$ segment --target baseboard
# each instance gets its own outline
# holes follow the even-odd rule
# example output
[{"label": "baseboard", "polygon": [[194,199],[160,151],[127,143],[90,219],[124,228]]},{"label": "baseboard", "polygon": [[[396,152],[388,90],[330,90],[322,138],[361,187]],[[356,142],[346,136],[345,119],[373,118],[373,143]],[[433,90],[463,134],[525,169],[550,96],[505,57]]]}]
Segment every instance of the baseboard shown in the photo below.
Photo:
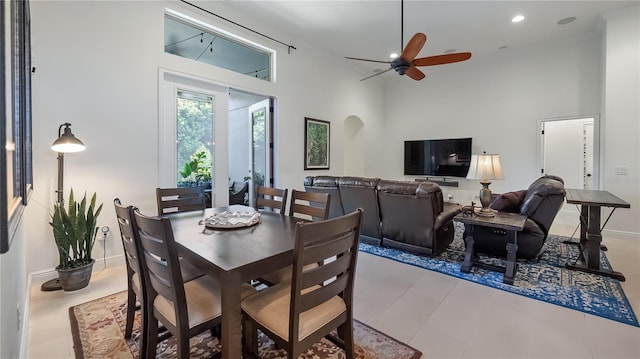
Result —
[{"label": "baseboard", "polygon": [[[19,359],[26,359],[28,344],[30,305],[32,285],[35,283],[43,283],[48,280],[57,278],[57,273],[54,268],[30,273],[27,277],[27,285],[26,289],[27,293],[23,307],[23,314],[21,326],[21,340],[19,352]],[[113,256],[102,259],[96,259],[92,276],[99,274],[104,269],[122,265],[124,254],[123,254]]]}]

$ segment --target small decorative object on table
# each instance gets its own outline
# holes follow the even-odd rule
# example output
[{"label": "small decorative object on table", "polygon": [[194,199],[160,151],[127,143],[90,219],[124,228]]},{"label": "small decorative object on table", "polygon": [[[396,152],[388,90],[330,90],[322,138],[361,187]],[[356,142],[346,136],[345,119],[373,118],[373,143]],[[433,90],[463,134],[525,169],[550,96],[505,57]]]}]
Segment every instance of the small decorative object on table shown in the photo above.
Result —
[{"label": "small decorative object on table", "polygon": [[215,214],[199,222],[199,224],[211,229],[231,229],[249,227],[259,223],[260,221],[260,213],[254,210],[252,211],[226,211]]},{"label": "small decorative object on table", "polygon": [[474,214],[475,202],[472,201],[470,206],[464,206],[463,205],[461,214],[465,215],[466,216],[471,216]]}]

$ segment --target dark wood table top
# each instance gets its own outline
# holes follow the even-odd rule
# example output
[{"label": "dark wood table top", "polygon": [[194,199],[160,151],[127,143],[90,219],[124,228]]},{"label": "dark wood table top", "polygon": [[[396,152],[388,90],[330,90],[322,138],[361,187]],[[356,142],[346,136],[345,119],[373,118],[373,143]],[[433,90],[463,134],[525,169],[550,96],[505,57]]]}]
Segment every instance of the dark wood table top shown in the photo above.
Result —
[{"label": "dark wood table top", "polygon": [[261,275],[259,268],[263,262],[267,261],[283,267],[293,262],[296,222],[304,221],[296,217],[284,216],[271,212],[261,212],[260,223],[244,228],[217,230],[209,229],[199,224],[200,220],[207,218],[217,212],[247,210],[253,210],[249,207],[234,205],[233,206],[208,209],[202,211],[181,213],[170,216],[175,239],[182,253],[189,252],[191,259],[198,260],[207,267],[213,267],[219,272],[241,272],[243,277],[250,277],[256,274]]},{"label": "dark wood table top", "polygon": [[454,220],[467,224],[479,225],[508,230],[523,230],[527,217],[521,214],[504,212],[495,212],[493,217],[487,217],[479,216],[475,214],[471,215],[465,214],[459,214],[454,217]]},{"label": "dark wood table top", "polygon": [[574,189],[566,188],[566,199],[567,203],[572,204],[599,206],[622,208],[630,208],[630,204],[627,202],[607,191],[595,190]]}]

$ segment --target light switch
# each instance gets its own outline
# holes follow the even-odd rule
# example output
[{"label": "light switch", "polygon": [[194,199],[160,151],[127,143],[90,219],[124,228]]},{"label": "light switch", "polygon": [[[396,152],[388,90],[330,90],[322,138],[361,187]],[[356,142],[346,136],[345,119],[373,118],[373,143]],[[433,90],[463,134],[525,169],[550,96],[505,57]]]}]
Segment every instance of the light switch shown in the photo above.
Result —
[{"label": "light switch", "polygon": [[628,174],[628,170],[627,167],[623,166],[618,166],[620,167],[615,167],[615,174],[618,175],[626,175]]}]

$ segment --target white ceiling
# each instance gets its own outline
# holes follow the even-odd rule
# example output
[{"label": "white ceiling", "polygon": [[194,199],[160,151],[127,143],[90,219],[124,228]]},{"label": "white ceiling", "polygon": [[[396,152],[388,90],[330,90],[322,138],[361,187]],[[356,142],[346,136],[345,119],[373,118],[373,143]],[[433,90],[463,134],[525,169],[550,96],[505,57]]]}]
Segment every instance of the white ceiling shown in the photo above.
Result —
[{"label": "white ceiling", "polygon": [[[639,1],[444,1],[404,0],[404,44],[416,31],[427,34],[427,41],[418,57],[441,54],[448,49],[472,52],[474,58],[492,56],[499,52],[523,48],[550,40],[596,30],[602,14],[611,10],[640,3]],[[291,38],[277,39],[300,48],[296,42],[305,42],[340,57],[348,56],[387,61],[391,52],[400,52],[401,0],[345,1],[313,0],[283,1],[265,0],[229,0],[227,4],[266,21]],[[373,74],[375,70],[386,69],[388,65],[347,60],[362,69],[363,75]],[[197,1],[197,5],[216,13],[214,1]],[[576,21],[566,25],[557,25],[558,20],[571,16],[577,17]],[[511,23],[511,17],[521,13],[527,19],[517,24]],[[257,31],[262,32],[260,24],[241,24]],[[268,45],[276,48],[280,45]],[[502,46],[508,47],[499,51]]]}]

